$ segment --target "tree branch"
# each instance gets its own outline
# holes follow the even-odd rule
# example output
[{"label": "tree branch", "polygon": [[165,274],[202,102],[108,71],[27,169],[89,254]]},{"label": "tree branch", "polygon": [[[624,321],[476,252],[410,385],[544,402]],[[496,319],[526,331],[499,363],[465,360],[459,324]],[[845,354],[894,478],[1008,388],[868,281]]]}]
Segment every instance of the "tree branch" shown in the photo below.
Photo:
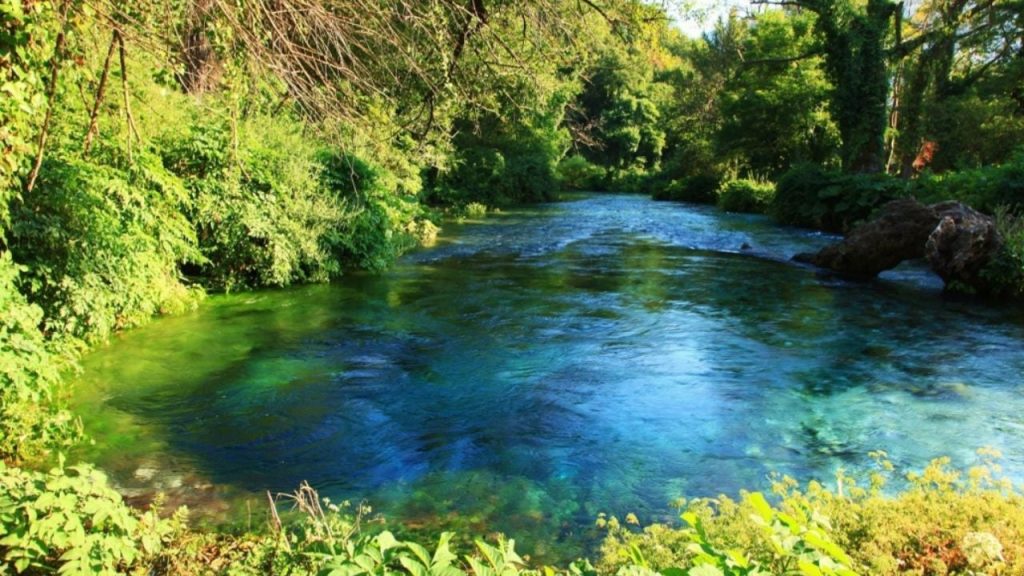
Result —
[{"label": "tree branch", "polygon": [[65,28],[67,24],[67,18],[71,2],[70,0],[64,0],[61,6],[61,28],[57,35],[50,76],[47,88],[47,106],[45,115],[38,139],[36,155],[26,185],[26,191],[31,192],[35,185],[43,160],[49,133],[49,128],[52,120],[54,99],[55,99],[60,67],[64,56],[66,41]]},{"label": "tree branch", "polygon": [[104,97],[112,59],[115,48],[117,44],[117,33],[114,31],[104,63],[95,98],[90,115],[90,119],[84,143],[84,155],[88,155],[90,151],[93,140],[98,130],[98,115],[100,107]]},{"label": "tree branch", "polygon": [[742,60],[742,66],[747,67],[766,64],[779,64],[790,63],[799,61],[822,55],[824,54],[824,50],[820,48],[816,48],[802,54],[790,57],[779,57],[765,58],[750,60]]},{"label": "tree branch", "polygon": [[125,47],[124,39],[119,30],[115,29],[114,34],[118,44],[122,86],[123,95],[126,118],[129,130],[128,137],[128,154],[129,162],[132,162],[132,135],[141,143],[141,137],[139,136],[131,109],[129,88],[127,74]]}]

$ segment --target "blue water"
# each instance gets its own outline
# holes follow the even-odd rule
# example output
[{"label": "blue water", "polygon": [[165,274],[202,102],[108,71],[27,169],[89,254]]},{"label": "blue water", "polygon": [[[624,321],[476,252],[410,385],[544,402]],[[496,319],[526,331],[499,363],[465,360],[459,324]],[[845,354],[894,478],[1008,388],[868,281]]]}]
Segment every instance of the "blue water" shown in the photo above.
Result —
[{"label": "blue water", "polygon": [[597,513],[636,513],[644,523],[672,518],[671,499],[764,488],[769,471],[829,481],[839,467],[855,470],[869,467],[868,451],[885,449],[898,467],[916,468],[943,454],[968,465],[982,445],[1001,449],[1008,474],[1024,478],[1024,310],[944,299],[939,281],[920,265],[906,265],[873,283],[850,283],[787,262],[792,255],[835,240],[819,233],[778,227],[761,217],[726,214],[712,208],[659,203],[638,196],[600,195],[490,217],[482,222],[448,227],[438,246],[408,255],[385,275],[353,275],[333,285],[213,297],[195,313],[161,320],[123,335],[86,359],[75,402],[96,444],[85,455],[100,462],[130,498],[163,491],[212,515],[266,491],[289,491],[305,480],[332,498],[367,499],[379,512],[412,528],[503,531],[517,537],[535,558],[558,559],[575,555],[596,537],[592,528]]}]

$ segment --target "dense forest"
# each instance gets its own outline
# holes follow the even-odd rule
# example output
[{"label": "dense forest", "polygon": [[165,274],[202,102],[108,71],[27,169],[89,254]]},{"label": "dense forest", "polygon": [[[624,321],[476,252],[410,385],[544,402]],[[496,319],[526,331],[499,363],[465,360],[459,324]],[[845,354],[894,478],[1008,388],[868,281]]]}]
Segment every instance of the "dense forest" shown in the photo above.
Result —
[{"label": "dense forest", "polygon": [[[94,469],[85,466],[41,472],[89,434],[65,407],[65,379],[84,350],[153,317],[192,309],[209,293],[344,280],[352,270],[384,271],[403,251],[431,242],[445,222],[521,204],[556,200],[560,191],[631,192],[767,215],[781,224],[847,233],[892,200],[960,201],[991,220],[1000,239],[982,268],[946,281],[948,291],[1006,301],[1024,290],[1024,49],[1024,4],[1009,0],[815,0],[757,1],[720,18],[698,39],[682,34],[664,7],[639,0],[442,0],[379,2],[371,0],[0,0],[0,457],[0,573],[206,573],[444,573],[505,574],[525,567],[508,543],[484,544],[462,564],[443,537],[436,553],[383,534],[359,534],[345,512],[326,511],[309,491],[298,493],[307,522],[238,538],[187,530],[184,519],[128,509]],[[969,483],[937,464],[898,501],[883,498],[880,479],[852,495],[780,483],[780,509],[754,494],[715,508],[698,502],[684,515],[692,529],[635,532],[614,523],[601,571],[677,574],[1019,573],[1024,562],[1024,513],[1017,493],[976,470]]]}]

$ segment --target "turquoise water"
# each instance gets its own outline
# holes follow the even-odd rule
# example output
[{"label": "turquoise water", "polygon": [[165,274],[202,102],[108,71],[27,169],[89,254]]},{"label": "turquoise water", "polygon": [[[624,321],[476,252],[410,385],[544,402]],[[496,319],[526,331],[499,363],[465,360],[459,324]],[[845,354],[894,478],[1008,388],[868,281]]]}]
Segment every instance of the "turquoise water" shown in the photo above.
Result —
[{"label": "turquoise water", "polygon": [[289,491],[305,480],[331,498],[365,499],[386,516],[412,527],[445,527],[510,533],[536,558],[559,559],[575,555],[597,536],[592,527],[597,513],[636,513],[644,523],[673,518],[670,500],[762,487],[771,471],[829,480],[837,468],[866,468],[869,450],[886,449],[898,467],[919,467],[939,455],[970,465],[979,446],[1000,448],[1010,476],[1024,477],[1024,311],[943,299],[940,283],[921,267],[906,266],[871,284],[847,283],[786,262],[794,253],[820,247],[832,237],[774,226],[766,219],[622,195],[600,195],[491,217],[481,223],[449,227],[438,246],[408,255],[383,276],[355,275],[333,285],[212,297],[195,313],[164,319],[125,334],[86,358],[75,402],[96,445],[88,450],[130,497],[144,499],[158,489],[212,517],[248,498],[255,507],[263,490]]}]

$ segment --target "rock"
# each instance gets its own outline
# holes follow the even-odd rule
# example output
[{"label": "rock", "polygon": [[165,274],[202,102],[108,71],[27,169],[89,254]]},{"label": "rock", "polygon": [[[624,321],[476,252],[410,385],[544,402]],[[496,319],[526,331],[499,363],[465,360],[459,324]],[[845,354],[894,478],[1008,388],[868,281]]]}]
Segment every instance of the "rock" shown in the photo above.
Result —
[{"label": "rock", "polygon": [[816,253],[806,253],[795,255],[794,260],[829,269],[846,276],[858,279],[870,279],[906,260],[926,258],[934,272],[943,279],[947,287],[986,295],[993,290],[980,273],[1002,247],[1002,241],[996,229],[994,219],[958,202],[947,202],[926,206],[913,199],[901,199],[884,204],[876,218],[859,226],[840,242],[826,247]]},{"label": "rock", "polygon": [[1000,251],[1003,243],[992,218],[961,204],[957,204],[940,213],[940,220],[929,236],[925,248],[925,255],[933,271],[943,279],[947,287],[954,286],[983,294],[991,292],[991,285],[981,276],[981,271]]},{"label": "rock", "polygon": [[873,278],[883,271],[894,267],[905,260],[925,257],[925,245],[939,218],[934,209],[924,205],[913,199],[900,199],[888,203],[882,207],[878,218],[857,227],[843,241],[826,247],[815,254],[802,253],[795,256],[794,260],[833,270],[846,276],[861,279]]},{"label": "rock", "polygon": [[133,475],[136,479],[145,482],[149,482],[156,476],[158,469],[153,466],[144,465],[136,469]]}]

